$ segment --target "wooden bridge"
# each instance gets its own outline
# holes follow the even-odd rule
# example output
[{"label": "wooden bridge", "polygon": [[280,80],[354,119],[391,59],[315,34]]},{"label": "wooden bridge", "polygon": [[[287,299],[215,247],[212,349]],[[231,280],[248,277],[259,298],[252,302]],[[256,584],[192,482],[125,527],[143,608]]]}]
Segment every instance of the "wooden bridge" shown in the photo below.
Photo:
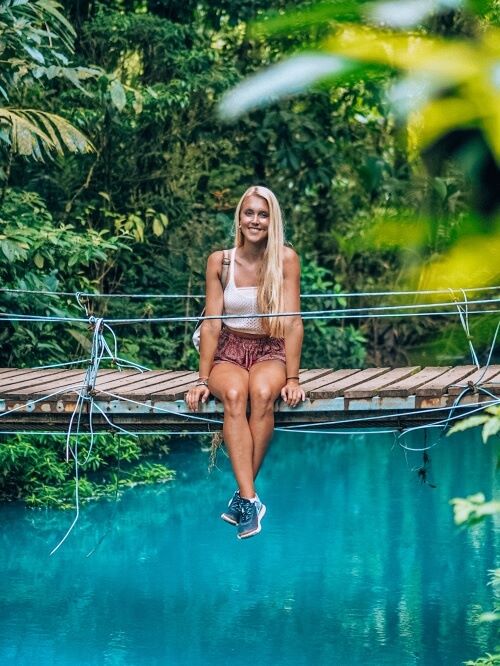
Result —
[{"label": "wooden bridge", "polygon": [[[319,369],[301,370],[300,379],[308,399],[294,410],[279,400],[276,404],[276,425],[328,424],[328,428],[393,427],[402,428],[446,418],[457,398],[465,389],[469,389],[460,401],[460,413],[466,413],[480,403],[500,397],[500,364],[479,370],[473,365],[455,367],[423,367],[348,369]],[[217,400],[210,399],[196,415],[202,419],[191,419],[183,399],[185,393],[197,378],[197,372],[157,370],[142,372],[133,370],[101,369],[91,395],[93,399],[92,424],[95,432],[112,431],[111,423],[133,432],[155,432],[168,431],[181,432],[218,430],[223,413],[222,405]],[[41,369],[16,369],[2,368],[0,372],[0,432],[61,432],[67,430],[71,416],[77,407],[78,392],[86,392],[84,370]],[[82,430],[88,430],[90,401],[85,400],[80,426]]]}]

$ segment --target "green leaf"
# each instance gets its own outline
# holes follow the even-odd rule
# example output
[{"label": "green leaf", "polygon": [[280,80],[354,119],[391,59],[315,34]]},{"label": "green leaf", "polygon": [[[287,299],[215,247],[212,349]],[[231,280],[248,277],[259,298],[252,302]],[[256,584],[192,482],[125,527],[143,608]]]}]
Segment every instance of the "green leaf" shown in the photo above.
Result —
[{"label": "green leaf", "polygon": [[73,329],[69,329],[68,331],[71,336],[81,345],[81,347],[87,351],[90,351],[92,346],[91,342],[87,336],[83,335],[80,331]]},{"label": "green leaf", "polygon": [[443,179],[441,178],[436,177],[433,182],[433,187],[435,191],[438,195],[441,201],[445,201],[447,194],[447,186]]},{"label": "green leaf", "polygon": [[76,36],[75,30],[71,24],[59,10],[61,6],[60,4],[51,0],[37,0],[37,4],[40,8],[54,17],[59,25],[56,24],[59,29],[63,34],[66,33],[73,40]]},{"label": "green leaf", "polygon": [[362,6],[367,0],[332,0],[328,2],[319,2],[310,7],[298,9],[294,11],[287,11],[281,14],[268,16],[251,27],[251,35],[258,36],[283,34],[291,31],[318,26],[324,26],[328,21],[337,20],[359,20]]}]

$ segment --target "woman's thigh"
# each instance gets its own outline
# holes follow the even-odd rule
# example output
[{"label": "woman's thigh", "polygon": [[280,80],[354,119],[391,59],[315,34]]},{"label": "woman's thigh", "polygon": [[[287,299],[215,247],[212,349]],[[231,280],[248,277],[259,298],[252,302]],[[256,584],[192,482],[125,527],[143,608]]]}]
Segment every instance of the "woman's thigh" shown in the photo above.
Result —
[{"label": "woman's thigh", "polygon": [[250,400],[264,400],[266,399],[274,401],[278,398],[282,389],[286,382],[286,369],[284,364],[278,360],[269,360],[255,363],[251,368],[249,372],[249,388]]},{"label": "woman's thigh", "polygon": [[231,362],[219,362],[212,367],[208,381],[210,392],[220,400],[225,401],[228,397],[233,398],[240,397],[246,401],[248,399],[249,379],[249,373],[243,368]]}]

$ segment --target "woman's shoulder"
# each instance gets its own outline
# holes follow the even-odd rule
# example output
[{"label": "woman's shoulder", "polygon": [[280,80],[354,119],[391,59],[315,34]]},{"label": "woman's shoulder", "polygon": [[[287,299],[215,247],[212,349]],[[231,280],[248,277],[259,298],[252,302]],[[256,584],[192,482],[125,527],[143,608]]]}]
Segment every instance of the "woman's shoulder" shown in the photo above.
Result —
[{"label": "woman's shoulder", "polygon": [[207,268],[215,268],[219,270],[222,264],[224,259],[229,259],[231,249],[223,249],[221,250],[217,250],[213,252],[208,256],[207,263]]},{"label": "woman's shoulder", "polygon": [[291,247],[288,245],[284,245],[283,248],[283,260],[285,263],[296,262],[299,260],[297,252]]}]

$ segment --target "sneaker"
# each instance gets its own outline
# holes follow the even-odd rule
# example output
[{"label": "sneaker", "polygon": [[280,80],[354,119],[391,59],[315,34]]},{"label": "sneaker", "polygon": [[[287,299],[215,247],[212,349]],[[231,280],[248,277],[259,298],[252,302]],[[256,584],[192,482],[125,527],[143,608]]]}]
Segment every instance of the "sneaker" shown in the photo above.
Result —
[{"label": "sneaker", "polygon": [[247,538],[255,535],[261,531],[261,520],[264,516],[266,512],[266,506],[258,499],[253,502],[247,499],[240,498],[240,517],[238,525],[238,530],[237,537],[240,539]]},{"label": "sneaker", "polygon": [[241,498],[239,494],[239,489],[233,495],[230,501],[229,501],[227,510],[221,514],[221,518],[225,521],[233,525],[237,525],[240,520],[240,510]]}]

